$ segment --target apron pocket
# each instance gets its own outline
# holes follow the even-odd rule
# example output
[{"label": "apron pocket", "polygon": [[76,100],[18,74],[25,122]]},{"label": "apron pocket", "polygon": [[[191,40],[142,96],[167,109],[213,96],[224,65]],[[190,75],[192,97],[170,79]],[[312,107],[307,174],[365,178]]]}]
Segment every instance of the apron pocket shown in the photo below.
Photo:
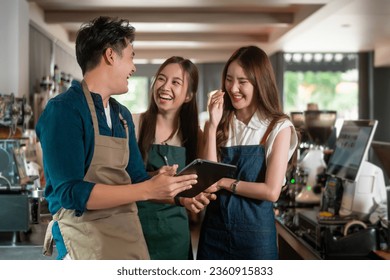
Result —
[{"label": "apron pocket", "polygon": [[[67,249],[72,259],[123,259],[148,258],[148,255],[145,241],[143,237],[141,225],[137,213],[114,213],[111,215],[101,215],[104,213],[99,213],[99,215],[89,215],[85,217],[75,217],[79,220],[76,222],[72,219],[61,219],[58,223]],[[138,253],[141,257],[136,257]]]}]

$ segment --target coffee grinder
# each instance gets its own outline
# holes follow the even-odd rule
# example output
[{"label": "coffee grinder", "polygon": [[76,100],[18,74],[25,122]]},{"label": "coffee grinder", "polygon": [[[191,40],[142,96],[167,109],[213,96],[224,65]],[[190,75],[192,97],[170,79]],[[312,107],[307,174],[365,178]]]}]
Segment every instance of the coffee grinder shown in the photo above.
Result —
[{"label": "coffee grinder", "polygon": [[320,204],[321,198],[321,187],[317,192],[314,188],[318,189],[318,175],[323,174],[326,168],[326,163],[324,157],[324,151],[328,148],[327,143],[334,129],[337,115],[337,111],[319,110],[308,110],[304,112],[305,131],[309,137],[310,141],[309,147],[300,155],[298,162],[298,168],[302,176],[301,180],[302,186],[301,190],[297,195],[295,199],[297,203],[304,204]]},{"label": "coffee grinder", "polygon": [[294,112],[290,112],[290,117],[293,124],[296,130],[299,135],[298,157],[299,158],[302,153],[310,147],[310,140],[305,127],[305,121],[304,112],[302,111],[292,111]]},{"label": "coffee grinder", "polygon": [[303,152],[308,149],[310,145],[308,137],[305,128],[304,114],[303,111],[291,111],[290,114],[290,118],[297,132],[299,140],[299,145],[296,152],[291,160],[291,163],[286,173],[286,177],[287,181],[286,187],[282,188],[282,192],[278,201],[278,205],[291,207],[292,206],[297,206],[295,199],[296,195],[301,191],[302,183],[303,180],[306,180],[303,173],[298,166],[298,160]]}]

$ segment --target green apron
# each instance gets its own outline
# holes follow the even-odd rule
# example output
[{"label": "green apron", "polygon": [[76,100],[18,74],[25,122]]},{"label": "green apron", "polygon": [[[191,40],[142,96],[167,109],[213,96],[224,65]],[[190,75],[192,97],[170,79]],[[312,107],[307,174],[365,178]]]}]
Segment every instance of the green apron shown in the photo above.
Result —
[{"label": "green apron", "polygon": [[[185,208],[169,204],[156,203],[148,201],[137,202],[139,215],[144,235],[148,248],[151,260],[183,260],[192,259],[192,255],[188,215]],[[185,165],[185,148],[177,146],[153,144],[148,154],[148,160],[146,166],[147,171],[154,171],[167,164],[164,158],[165,156],[169,165],[178,164],[178,171],[182,169]]]}]

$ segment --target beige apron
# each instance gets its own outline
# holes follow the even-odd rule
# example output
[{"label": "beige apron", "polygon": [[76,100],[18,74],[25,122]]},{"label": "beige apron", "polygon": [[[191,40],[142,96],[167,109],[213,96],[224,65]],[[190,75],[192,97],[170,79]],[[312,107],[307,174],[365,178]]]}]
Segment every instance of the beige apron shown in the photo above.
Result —
[{"label": "beige apron", "polygon": [[[86,210],[81,217],[75,217],[75,211],[62,208],[53,216],[53,220],[58,222],[68,253],[72,259],[106,259],[149,259],[149,255],[139,219],[137,207],[135,203],[128,204],[108,209],[98,210]],[[117,138],[108,136],[104,136],[99,134],[98,122],[94,104],[90,93],[84,80],[82,83],[84,94],[87,100],[91,113],[94,127],[95,137],[95,145],[93,157],[90,166],[84,179],[90,182],[113,185],[122,185],[131,183],[131,179],[125,169],[128,163],[129,156],[128,137],[128,130],[127,123],[120,114],[120,118],[124,125],[126,130],[126,138]],[[50,252],[50,248],[44,248],[44,252],[46,251]]]}]

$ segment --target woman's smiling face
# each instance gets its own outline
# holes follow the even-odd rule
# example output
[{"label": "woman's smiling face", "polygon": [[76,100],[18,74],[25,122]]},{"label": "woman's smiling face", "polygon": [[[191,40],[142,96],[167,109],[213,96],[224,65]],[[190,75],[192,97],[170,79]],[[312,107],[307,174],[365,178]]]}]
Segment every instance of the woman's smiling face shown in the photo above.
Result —
[{"label": "woman's smiling face", "polygon": [[187,95],[188,83],[188,79],[186,74],[180,65],[176,63],[172,63],[165,66],[157,76],[153,88],[153,96],[159,110],[177,110],[188,100]]},{"label": "woman's smiling face", "polygon": [[246,75],[242,67],[238,63],[237,61],[234,61],[229,65],[224,83],[225,83],[225,88],[231,100],[233,106],[236,110],[249,109],[255,106],[254,87]]}]

